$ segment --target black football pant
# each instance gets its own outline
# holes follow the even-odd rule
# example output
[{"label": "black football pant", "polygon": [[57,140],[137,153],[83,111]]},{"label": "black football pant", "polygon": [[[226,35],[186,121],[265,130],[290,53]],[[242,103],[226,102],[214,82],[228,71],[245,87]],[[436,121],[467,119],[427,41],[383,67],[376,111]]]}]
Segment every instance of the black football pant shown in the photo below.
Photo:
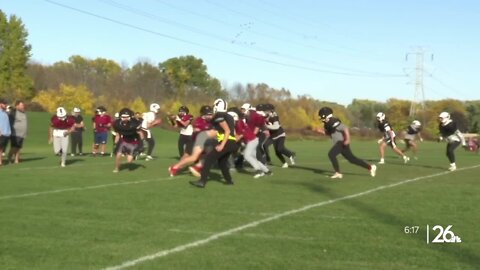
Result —
[{"label": "black football pant", "polygon": [[180,158],[184,155],[185,151],[186,150],[189,143],[192,143],[192,136],[190,135],[186,135],[180,134],[178,141],[178,150]]},{"label": "black football pant", "polygon": [[78,149],[79,153],[83,153],[83,136],[82,132],[78,131],[71,133],[71,153],[73,154],[77,154],[77,147]]},{"label": "black football pant", "polygon": [[155,141],[153,137],[149,138],[146,138],[145,140],[147,143],[148,144],[147,153],[148,156],[151,156],[154,148],[155,146]]},{"label": "black football pant", "polygon": [[283,136],[276,139],[273,139],[273,143],[275,151],[276,156],[278,157],[282,164],[283,164],[286,162],[284,156],[291,157],[294,155],[292,151],[288,150],[285,146],[285,137]]},{"label": "black football pant", "polygon": [[456,160],[455,156],[454,151],[461,143],[456,141],[455,142],[451,142],[447,143],[446,154],[451,164],[456,162]]},{"label": "black football pant", "polygon": [[211,169],[215,162],[219,161],[218,162],[219,167],[226,182],[232,182],[232,178],[230,173],[228,164],[228,160],[231,154],[237,150],[237,143],[233,140],[228,140],[224,147],[222,151],[219,152],[214,149],[210,152],[209,152],[205,158],[203,169],[202,169],[200,181],[206,183],[208,177]]},{"label": "black football pant", "polygon": [[328,156],[330,160],[335,171],[336,172],[340,172],[339,164],[337,158],[338,155],[340,154],[351,163],[369,170],[371,168],[369,164],[353,155],[353,154],[350,148],[350,145],[344,145],[343,142],[336,142],[330,150],[328,154]]},{"label": "black football pant", "polygon": [[257,147],[257,151],[256,156],[257,160],[258,160],[264,164],[266,164],[270,162],[270,156],[268,150],[268,146],[272,144],[272,142],[270,138],[266,136],[263,132],[262,132],[257,135],[259,139],[259,143]]}]

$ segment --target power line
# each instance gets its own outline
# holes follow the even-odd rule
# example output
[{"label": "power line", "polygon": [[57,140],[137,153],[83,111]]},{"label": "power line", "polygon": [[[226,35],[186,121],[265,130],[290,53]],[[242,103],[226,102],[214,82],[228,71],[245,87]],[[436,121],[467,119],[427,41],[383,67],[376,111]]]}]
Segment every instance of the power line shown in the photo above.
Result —
[{"label": "power line", "polygon": [[369,73],[361,74],[357,73],[336,71],[309,67],[277,61],[272,60],[259,57],[251,56],[231,51],[210,46],[180,38],[158,32],[141,27],[128,23],[113,19],[87,11],[73,7],[50,0],[44,0],[44,1],[54,5],[81,13],[117,24],[140,31],[159,36],[169,39],[212,50],[249,59],[258,61],[282,66],[323,73],[337,75],[349,76],[358,77],[404,77],[404,75],[396,74]]}]

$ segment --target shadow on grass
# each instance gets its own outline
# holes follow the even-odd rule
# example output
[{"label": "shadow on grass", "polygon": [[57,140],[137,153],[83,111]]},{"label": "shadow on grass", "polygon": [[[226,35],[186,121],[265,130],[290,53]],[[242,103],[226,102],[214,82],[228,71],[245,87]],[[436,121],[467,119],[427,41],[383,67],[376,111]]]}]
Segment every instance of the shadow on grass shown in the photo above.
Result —
[{"label": "shadow on grass", "polygon": [[34,161],[45,159],[47,157],[41,156],[39,157],[32,157],[24,158],[20,158],[20,161],[21,163],[25,162],[29,162]]},{"label": "shadow on grass", "polygon": [[66,165],[69,165],[74,164],[80,162],[84,162],[84,160],[82,159],[75,158],[71,159],[67,159],[66,161]]},{"label": "shadow on grass", "polygon": [[120,171],[124,170],[133,171],[138,169],[139,168],[145,168],[147,167],[141,164],[133,163],[124,163],[126,164],[121,164],[119,169]]}]

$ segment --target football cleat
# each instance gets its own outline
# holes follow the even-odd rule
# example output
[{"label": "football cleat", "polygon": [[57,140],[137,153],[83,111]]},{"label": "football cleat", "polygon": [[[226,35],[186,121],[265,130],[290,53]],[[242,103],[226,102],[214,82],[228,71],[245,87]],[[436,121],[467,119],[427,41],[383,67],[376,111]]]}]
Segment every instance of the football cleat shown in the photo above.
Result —
[{"label": "football cleat", "polygon": [[342,179],[343,178],[343,174],[336,172],[335,174],[330,177],[330,178],[335,179]]},{"label": "football cleat", "polygon": [[449,169],[447,170],[451,171],[455,171],[457,169],[456,166],[457,165],[450,165]]},{"label": "football cleat", "polygon": [[294,155],[293,153],[291,157],[290,155],[290,159],[289,157],[290,160],[290,164],[292,165],[295,165],[295,152]]},{"label": "football cleat", "polygon": [[[205,182],[204,182],[200,180],[196,181],[189,181],[190,184],[197,187],[202,188],[206,187],[205,186]],[[232,184],[234,183],[232,182],[231,182]]]},{"label": "football cleat", "polygon": [[198,166],[194,165],[195,166],[191,166],[190,165],[189,170],[192,174],[193,175],[196,177],[200,177],[201,175],[202,168]]},{"label": "football cleat", "polygon": [[257,179],[262,177],[266,175],[264,172],[260,172],[256,174],[252,177],[256,179]]},{"label": "football cleat", "polygon": [[383,158],[379,160],[381,161],[378,162],[378,164],[385,164],[385,160]]},{"label": "football cleat", "polygon": [[169,173],[171,177],[173,177],[178,174],[178,169],[173,167],[174,166],[172,166],[168,168]]},{"label": "football cleat", "polygon": [[370,171],[370,175],[373,177],[377,176],[376,175],[376,171],[377,169],[376,165],[371,165]]},{"label": "football cleat", "polygon": [[289,167],[288,163],[285,162],[282,166],[282,168],[288,168]]},{"label": "football cleat", "polygon": [[405,164],[409,162],[410,158],[407,156],[403,156],[403,159]]}]

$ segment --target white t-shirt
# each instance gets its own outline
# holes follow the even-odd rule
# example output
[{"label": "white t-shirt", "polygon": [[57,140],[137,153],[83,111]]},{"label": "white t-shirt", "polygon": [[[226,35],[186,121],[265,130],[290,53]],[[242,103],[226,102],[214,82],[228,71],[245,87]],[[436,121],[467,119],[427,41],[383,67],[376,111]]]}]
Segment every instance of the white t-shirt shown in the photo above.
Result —
[{"label": "white t-shirt", "polygon": [[156,116],[154,112],[144,112],[142,116],[143,120],[142,125],[141,124],[142,129],[148,130],[149,128],[148,129],[149,124],[151,124],[154,120],[155,122]]}]

